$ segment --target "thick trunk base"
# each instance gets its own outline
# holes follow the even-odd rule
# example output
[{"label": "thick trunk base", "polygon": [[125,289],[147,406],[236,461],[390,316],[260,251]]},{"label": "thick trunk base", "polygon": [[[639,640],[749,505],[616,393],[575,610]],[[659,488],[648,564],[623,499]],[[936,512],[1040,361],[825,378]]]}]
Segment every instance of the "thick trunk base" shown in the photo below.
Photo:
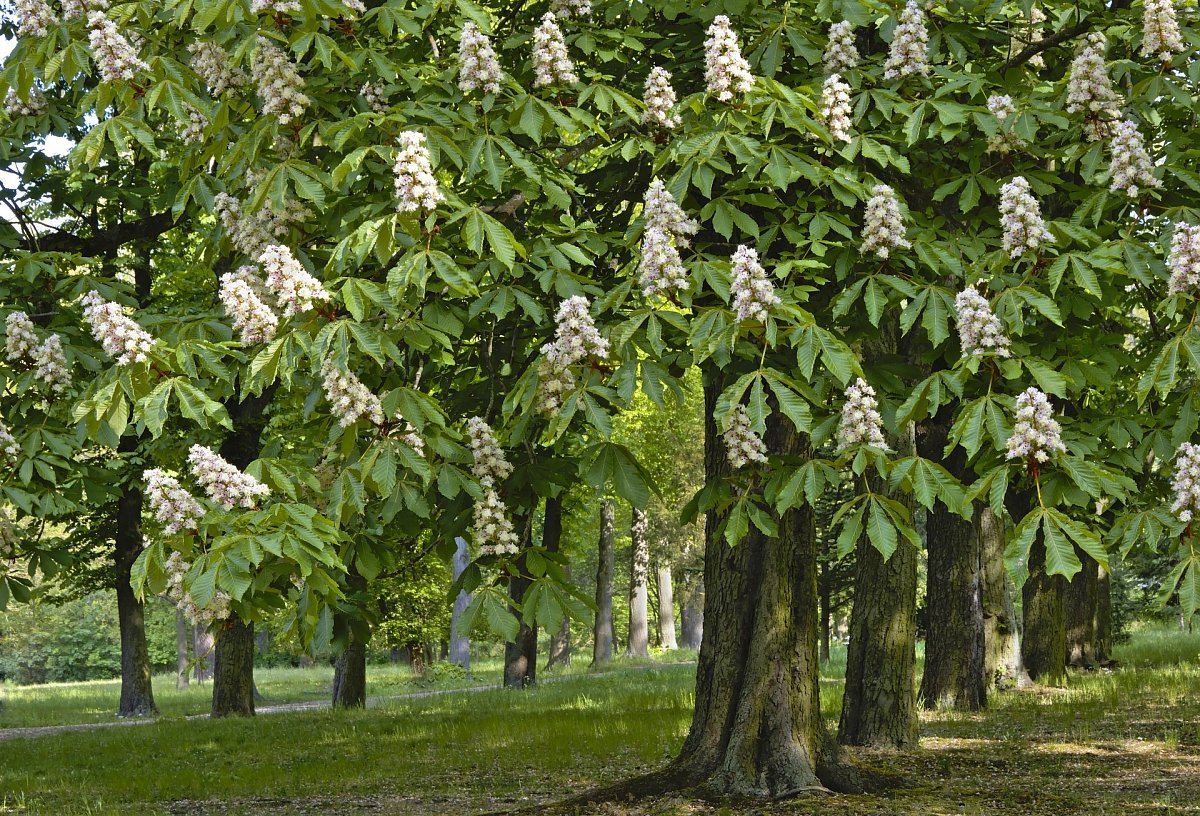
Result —
[{"label": "thick trunk base", "polygon": [[1061,685],[1065,679],[1066,635],[1064,612],[1064,599],[1066,580],[1060,575],[1050,576],[1045,573],[1045,548],[1040,535],[1031,548],[1029,560],[1029,575],[1023,588],[1023,608],[1024,628],[1022,642],[1022,655],[1024,667],[1033,681],[1048,685]]},{"label": "thick trunk base", "polygon": [[237,615],[232,615],[224,623],[216,640],[211,718],[234,716],[253,716],[255,712],[253,669],[255,645],[253,624],[242,621]]},{"label": "thick trunk base", "polygon": [[1072,667],[1089,669],[1096,667],[1096,617],[1099,564],[1091,557],[1077,549],[1076,553],[1082,562],[1082,568],[1068,583],[1064,600],[1064,607],[1066,634],[1066,664]]},{"label": "thick trunk base", "polygon": [[335,664],[335,672],[332,690],[332,707],[337,708],[362,708],[366,706],[366,646],[353,638],[345,650],[338,657]]},{"label": "thick trunk base", "polygon": [[990,686],[997,689],[1021,688],[1032,685],[1022,662],[1019,626],[1015,610],[1013,588],[1004,564],[1004,521],[989,508],[984,507],[977,515],[977,526],[981,547],[981,562],[985,655],[985,675]]},{"label": "thick trunk base", "polygon": [[136,596],[131,585],[131,567],[141,551],[142,543],[139,527],[142,501],[141,492],[136,487],[126,486],[118,502],[115,559],[115,576],[121,648],[121,692],[117,716],[145,716],[158,714],[158,710],[154,701],[143,604]]}]

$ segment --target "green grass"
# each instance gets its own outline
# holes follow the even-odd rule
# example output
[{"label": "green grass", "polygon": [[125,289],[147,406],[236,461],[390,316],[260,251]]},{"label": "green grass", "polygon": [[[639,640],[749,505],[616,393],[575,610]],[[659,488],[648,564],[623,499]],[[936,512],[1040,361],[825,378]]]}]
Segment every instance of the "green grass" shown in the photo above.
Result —
[{"label": "green grass", "polygon": [[[150,725],[0,742],[0,813],[55,814],[407,814],[469,814],[549,802],[656,767],[676,752],[687,730],[693,698],[693,669],[688,666],[618,666],[604,677],[572,676],[529,692],[491,691],[394,701],[364,712],[303,712],[231,721],[165,719]],[[988,710],[975,716],[942,711],[922,714],[922,748],[901,752],[857,750],[856,762],[900,781],[884,794],[864,796],[829,795],[746,809],[674,796],[644,802],[609,804],[582,811],[597,816],[780,814],[944,816],[1062,816],[1066,814],[1171,815],[1200,813],[1200,638],[1164,629],[1146,629],[1118,649],[1118,671],[1072,674],[1066,689],[995,694]],[[279,694],[318,690],[328,678],[313,671],[302,678],[278,677]],[[823,710],[833,728],[840,703],[840,677],[823,678]],[[372,694],[387,678],[374,672]],[[395,689],[411,689],[397,673]],[[75,692],[59,686],[45,696]]]}]

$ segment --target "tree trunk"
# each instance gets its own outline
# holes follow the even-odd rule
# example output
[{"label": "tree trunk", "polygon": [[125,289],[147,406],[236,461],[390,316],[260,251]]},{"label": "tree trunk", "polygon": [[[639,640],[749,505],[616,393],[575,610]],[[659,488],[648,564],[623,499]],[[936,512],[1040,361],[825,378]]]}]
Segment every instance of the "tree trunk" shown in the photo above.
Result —
[{"label": "tree trunk", "polygon": [[1019,626],[1015,610],[1012,585],[1005,567],[1004,556],[1005,544],[1004,521],[989,508],[984,506],[977,515],[978,534],[981,544],[985,656],[985,675],[989,683],[998,688],[1024,687],[1031,684],[1022,662]]},{"label": "tree trunk", "polygon": [[649,550],[647,537],[648,519],[643,509],[632,507],[629,603],[629,634],[626,654],[631,657],[648,657],[649,639],[648,614],[648,584]]},{"label": "tree trunk", "polygon": [[192,650],[195,661],[194,675],[197,682],[204,682],[212,679],[215,647],[215,639],[205,624],[195,623],[192,629]]},{"label": "tree trunk", "polygon": [[[548,497],[545,502],[542,543],[547,552],[556,553],[560,551],[562,534],[562,497]],[[549,669],[557,665],[569,665],[571,658],[571,627],[569,617],[564,616],[562,622],[550,636],[549,651],[546,668]],[[568,562],[564,567],[565,576],[570,580],[570,566]]]},{"label": "tree trunk", "polygon": [[1045,573],[1046,552],[1043,537],[1039,530],[1030,551],[1029,560],[1029,575],[1023,588],[1023,620],[1022,656],[1024,667],[1033,681],[1049,685],[1060,685],[1065,678],[1066,634],[1063,603],[1066,581],[1061,575],[1050,576]]},{"label": "tree trunk", "polygon": [[1096,660],[1102,665],[1110,662],[1110,655],[1112,634],[1111,629],[1111,583],[1110,574],[1101,566],[1097,565],[1098,576],[1097,585],[1097,597],[1095,623],[1096,649]]},{"label": "tree trunk", "polygon": [[[927,515],[926,533],[927,563],[926,619],[927,629],[924,668],[918,698],[926,708],[951,708],[970,711],[980,710],[986,703],[987,678],[985,672],[981,574],[981,544],[975,525],[938,503]],[[918,448],[921,456],[936,461],[942,458],[950,428],[949,416],[943,413],[924,425]],[[957,451],[943,463],[957,479],[967,481],[970,475],[964,454]]]},{"label": "tree trunk", "polygon": [[1090,556],[1076,548],[1076,553],[1082,563],[1082,568],[1068,581],[1064,602],[1066,649],[1066,663],[1077,668],[1093,668],[1096,663],[1096,651],[1095,647],[1096,601],[1099,564]]},{"label": "tree trunk", "polygon": [[[882,747],[901,747],[915,744],[919,738],[915,690],[915,666],[917,550],[904,536],[900,536],[897,548],[886,561],[864,534],[857,545],[856,568],[845,686],[838,736],[842,744]],[[894,443],[901,456],[916,449],[911,423]],[[887,485],[877,484],[872,488],[883,492]]]},{"label": "tree trunk", "polygon": [[143,604],[136,596],[131,585],[131,567],[143,548],[140,527],[142,492],[133,482],[126,484],[118,501],[115,543],[115,576],[121,649],[121,689],[118,716],[141,716],[158,714],[158,710],[154,701]]},{"label": "tree trunk", "polygon": [[[470,646],[469,633],[459,631],[459,620],[469,605],[471,596],[461,590],[453,603],[449,652],[449,662],[461,666],[465,671],[470,669]],[[452,564],[452,580],[457,581],[470,562],[467,540],[462,537],[455,537],[456,548]]]},{"label": "tree trunk", "polygon": [[979,568],[979,539],[973,524],[939,504],[928,514],[927,527],[928,574],[926,598],[927,628],[924,668],[918,698],[926,708],[950,708],[975,712],[984,707],[986,700],[986,681],[984,659],[984,635]]},{"label": "tree trunk", "polygon": [[546,668],[550,669],[558,665],[569,666],[571,662],[572,652],[570,619],[565,617],[556,632],[552,633],[549,645],[549,653]]},{"label": "tree trunk", "polygon": [[702,574],[688,571],[683,576],[683,599],[680,607],[681,643],[682,648],[699,652],[702,645],[704,620],[705,593]]},{"label": "tree trunk", "polygon": [[660,643],[665,650],[674,650],[678,648],[674,616],[674,605],[672,571],[670,564],[664,563],[657,567],[656,572],[658,595],[657,620]]},{"label": "tree trunk", "polygon": [[253,716],[255,712],[253,677],[253,662],[255,646],[253,622],[245,622],[234,613],[222,624],[215,649],[213,695],[211,717],[216,718],[231,716]]},{"label": "tree trunk", "polygon": [[[525,553],[515,562],[519,574],[509,577],[509,596],[515,604],[511,611],[521,619],[518,634],[514,640],[505,644],[505,657],[503,683],[506,688],[530,688],[536,684],[538,630],[536,626],[531,626],[517,610],[532,582],[527,570]],[[522,541],[522,549],[526,551],[530,543],[530,532],[523,520],[517,520],[517,529],[525,529]]]},{"label": "tree trunk", "polygon": [[820,635],[820,659],[822,663],[829,662],[831,655],[831,594],[829,586],[819,581]]},{"label": "tree trunk", "polygon": [[180,689],[189,688],[189,650],[190,628],[181,610],[176,608],[175,612],[176,626],[177,666],[176,688]]},{"label": "tree trunk", "polygon": [[613,646],[613,624],[612,587],[615,564],[614,544],[615,534],[615,508],[611,501],[604,499],[601,504],[600,517],[600,530],[596,579],[596,601],[597,611],[595,617],[592,667],[598,667],[612,660]]},{"label": "tree trunk", "polygon": [[366,704],[366,645],[351,633],[351,638],[346,648],[337,656],[332,691],[332,707],[337,708],[364,708]]},{"label": "tree trunk", "polygon": [[[212,717],[253,716],[255,687],[253,677],[254,649],[253,624],[245,622],[234,612],[224,623],[216,643],[213,678]],[[243,470],[258,457],[260,449],[260,436],[268,418],[266,410],[273,398],[274,388],[268,388],[262,394],[238,400],[231,399],[226,404],[232,423],[232,429],[223,440],[219,452],[222,457],[239,470]]]}]

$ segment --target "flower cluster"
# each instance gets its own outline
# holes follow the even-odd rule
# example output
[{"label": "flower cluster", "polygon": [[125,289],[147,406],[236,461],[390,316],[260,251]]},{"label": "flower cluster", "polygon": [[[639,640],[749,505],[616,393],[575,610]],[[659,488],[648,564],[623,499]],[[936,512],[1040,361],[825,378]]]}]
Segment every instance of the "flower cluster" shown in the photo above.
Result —
[{"label": "flower cluster", "polygon": [[1125,120],[1116,124],[1110,144],[1111,157],[1109,170],[1110,174],[1110,190],[1114,192],[1121,191],[1131,198],[1136,198],[1143,188],[1152,188],[1161,186],[1161,182],[1154,177],[1152,161],[1144,145],[1143,138],[1135,122]]},{"label": "flower cluster", "polygon": [[1072,62],[1069,70],[1067,108],[1067,113],[1082,113],[1086,117],[1085,132],[1089,140],[1097,140],[1106,133],[1108,121],[1119,116],[1118,97],[1111,84],[1105,63],[1105,52],[1107,48],[1107,40],[1101,32],[1090,32]]},{"label": "flower cluster", "polygon": [[330,404],[332,413],[343,428],[353,425],[359,418],[364,417],[374,425],[383,425],[384,415],[380,399],[373,393],[351,372],[338,367],[330,356],[322,362],[321,372],[325,396]]},{"label": "flower cluster", "polygon": [[[1025,21],[1028,25],[1027,30],[1023,32],[1024,36],[1014,35],[1010,37],[1009,50],[1010,57],[1020,53],[1026,48],[1042,41],[1044,37],[1044,33],[1041,27],[1047,20],[1045,13],[1037,6],[1033,6],[1030,10],[1028,17]],[[1040,53],[1034,55],[1027,60],[1027,64],[1032,68],[1040,70],[1045,67],[1044,56]]]},{"label": "flower cluster", "polygon": [[994,313],[989,303],[974,287],[970,285],[956,296],[955,303],[957,328],[963,353],[978,356],[992,354],[1002,358],[1012,356],[1009,347],[1010,342],[1000,321]]},{"label": "flower cluster", "polygon": [[32,361],[35,367],[34,372],[37,381],[46,385],[56,394],[64,393],[72,384],[72,377],[62,344],[61,337],[57,334],[52,334],[32,352]]},{"label": "flower cluster", "polygon": [[83,16],[90,11],[107,9],[109,5],[108,0],[62,0],[63,15],[65,20]]},{"label": "flower cluster", "polygon": [[275,296],[282,307],[284,319],[313,308],[315,301],[328,301],[330,296],[321,283],[304,268],[285,245],[269,245],[258,258],[266,273],[266,284],[271,293]]},{"label": "flower cluster", "polygon": [[1187,223],[1178,223],[1175,228],[1170,251],[1168,257],[1168,264],[1171,274],[1168,285],[1170,294],[1188,292],[1195,294],[1200,293],[1200,226]]},{"label": "flower cluster", "polygon": [[1143,39],[1140,51],[1142,56],[1150,57],[1157,56],[1159,60],[1165,63],[1170,61],[1174,53],[1183,51],[1185,47],[1178,23],[1174,0],[1144,0],[1143,15]]},{"label": "flower cluster", "polygon": [[828,74],[839,74],[858,65],[860,56],[854,41],[855,36],[853,23],[844,20],[831,25],[829,32],[829,37],[823,58],[824,68]]},{"label": "flower cluster", "polygon": [[688,244],[687,236],[693,235],[700,229],[697,220],[689,218],[660,179],[654,178],[646,192],[643,211],[646,230],[657,229],[670,236],[680,245],[684,246]]},{"label": "flower cluster", "polygon": [[285,125],[302,116],[311,100],[303,93],[304,81],[285,52],[265,37],[259,36],[252,64],[252,70],[258,94],[263,103],[263,114],[276,117],[280,124]]},{"label": "flower cluster", "polygon": [[731,262],[731,280],[730,291],[735,318],[738,322],[750,320],[765,322],[771,307],[777,305],[781,302],[758,259],[758,254],[753,248],[742,245],[736,249]]},{"label": "flower cluster", "polygon": [[851,111],[851,88],[838,73],[833,73],[824,81],[818,114],[819,120],[829,129],[832,139],[850,143],[852,139],[850,132],[852,124],[850,117]]},{"label": "flower cluster", "polygon": [[94,339],[101,345],[105,352],[117,360],[118,365],[127,365],[134,362],[143,362],[154,345],[154,338],[126,315],[118,304],[104,300],[94,289],[84,296],[82,301],[84,318],[89,325]]},{"label": "flower cluster", "polygon": [[407,422],[401,414],[397,413],[395,417],[397,422],[405,422],[404,428],[399,438],[402,442],[410,447],[420,456],[424,456],[425,450],[425,441],[417,429],[411,422]]},{"label": "flower cluster", "polygon": [[10,88],[5,95],[3,105],[5,113],[11,118],[23,116],[37,116],[45,113],[48,107],[46,98],[40,89],[36,87],[31,87],[26,97],[22,99],[15,88]]},{"label": "flower cluster", "polygon": [[210,448],[197,444],[190,448],[188,458],[192,472],[198,482],[206,491],[209,497],[227,510],[237,506],[249,509],[255,508],[259,499],[270,494],[269,488],[250,475],[243,473]]},{"label": "flower cluster", "polygon": [[298,0],[252,0],[251,9],[253,13],[266,13],[271,16],[291,13],[299,13],[301,10],[301,5]]},{"label": "flower cluster", "polygon": [[566,44],[561,30],[557,24],[553,13],[546,13],[542,18],[542,24],[534,31],[533,44],[533,55],[535,71],[534,87],[542,87],[560,83],[570,85],[579,81],[574,71],[574,65],[568,55]]},{"label": "flower cluster", "polygon": [[276,334],[278,323],[278,318],[269,306],[263,301],[240,273],[226,273],[221,276],[219,296],[225,310],[231,319],[233,328],[239,332],[243,346],[270,342]]},{"label": "flower cluster", "polygon": [[767,462],[767,450],[764,441],[753,429],[745,407],[739,403],[724,423],[723,436],[728,459],[733,468],[739,469],[752,462]]},{"label": "flower cluster", "polygon": [[175,478],[168,475],[162,470],[155,468],[142,473],[146,483],[146,494],[152,511],[157,521],[164,525],[164,532],[169,535],[185,530],[195,530],[199,520],[205,514],[205,510],[187,490]]},{"label": "flower cluster", "polygon": [[205,114],[185,101],[183,107],[188,116],[188,120],[180,135],[181,141],[185,144],[199,144],[203,142],[204,132],[209,124],[209,119]]},{"label": "flower cluster", "polygon": [[1052,240],[1052,235],[1045,227],[1037,200],[1031,195],[1029,182],[1023,177],[1017,176],[1001,187],[1000,213],[1003,230],[1003,247],[1009,254],[1011,258],[1019,258],[1028,251],[1036,250],[1042,243]]},{"label": "flower cluster", "polygon": [[1030,387],[1017,397],[1014,429],[1006,444],[1006,459],[1032,460],[1041,463],[1047,462],[1055,452],[1065,452],[1066,448],[1061,439],[1061,427],[1053,417],[1053,409],[1046,394],[1035,387]]},{"label": "flower cluster", "polygon": [[19,445],[4,422],[0,419],[0,456],[10,461],[15,460],[20,451]]},{"label": "flower cluster", "polygon": [[883,450],[889,450],[883,431],[883,421],[879,411],[874,389],[863,378],[858,378],[845,391],[846,402],[843,407],[837,429],[838,451],[843,451],[856,445],[863,444]]},{"label": "flower cluster", "polygon": [[1183,523],[1189,523],[1193,520],[1195,511],[1200,510],[1200,446],[1186,441],[1179,446],[1176,454],[1172,485],[1175,498],[1170,511],[1176,514]]},{"label": "flower cluster", "polygon": [[657,293],[670,294],[673,290],[686,291],[691,286],[688,274],[671,236],[660,228],[652,227],[644,230],[641,248],[641,255],[639,263],[639,281],[644,295],[648,297]]},{"label": "flower cluster", "polygon": [[365,3],[360,0],[342,0],[342,5],[351,10],[361,14],[366,13],[366,8]]},{"label": "flower cluster", "polygon": [[906,239],[906,230],[902,220],[898,201],[894,191],[889,185],[877,184],[872,189],[872,196],[867,202],[863,232],[863,253],[873,251],[879,258],[888,259],[892,249],[911,247],[911,243]]},{"label": "flower cluster", "polygon": [[237,199],[226,193],[217,193],[214,204],[223,228],[231,243],[238,251],[248,256],[257,257],[265,247],[272,243],[274,237],[270,228],[270,224],[259,214],[247,216],[243,214],[241,204]]},{"label": "flower cluster", "polygon": [[19,36],[32,36],[43,37],[47,35],[49,28],[57,23],[53,12],[45,0],[15,0],[14,9],[15,15],[18,25],[17,32]]},{"label": "flower cluster", "polygon": [[148,65],[140,59],[136,50],[120,32],[116,24],[101,11],[92,11],[88,13],[89,39],[94,59],[103,81],[110,82],[133,79],[139,70],[148,70]]},{"label": "flower cluster", "polygon": [[916,0],[908,0],[895,29],[885,65],[884,79],[901,79],[916,74],[927,76],[930,70],[928,59],[928,32],[926,27],[925,12]]},{"label": "flower cluster", "polygon": [[1025,146],[1027,142],[1012,132],[1012,121],[1017,111],[1010,95],[993,95],[988,98],[986,105],[989,112],[997,121],[999,127],[997,133],[988,137],[987,152],[997,152],[1003,155],[1011,151]]},{"label": "flower cluster", "polygon": [[26,313],[22,311],[14,311],[8,315],[5,321],[6,329],[5,345],[7,359],[11,362],[18,362],[29,356],[38,343],[33,324]]},{"label": "flower cluster", "polygon": [[389,107],[386,94],[385,89],[382,83],[366,82],[360,90],[360,94],[366,103],[369,110],[375,113],[380,114],[386,113]]},{"label": "flower cluster", "polygon": [[463,27],[459,43],[459,87],[462,91],[467,92],[481,89],[486,93],[498,94],[504,75],[490,39],[472,22],[466,22]]},{"label": "flower cluster", "polygon": [[227,593],[218,590],[207,606],[202,608],[197,605],[184,587],[184,578],[191,566],[179,552],[173,550],[163,566],[167,576],[167,597],[174,601],[187,620],[193,624],[206,625],[228,618],[230,611],[229,605],[232,600]]},{"label": "flower cluster", "polygon": [[472,417],[467,422],[468,441],[474,460],[472,471],[483,490],[483,497],[474,503],[474,535],[482,554],[515,554],[518,550],[518,538],[508,517],[506,507],[498,492],[498,484],[512,473],[512,468],[488,424],[481,417]]},{"label": "flower cluster", "polygon": [[652,125],[667,130],[675,129],[681,124],[681,117],[673,111],[677,100],[675,91],[671,84],[671,73],[665,69],[657,66],[651,69],[644,84],[644,103],[646,108],[641,119],[642,124]]},{"label": "flower cluster", "polygon": [[188,48],[191,58],[191,66],[215,96],[238,90],[246,84],[248,80],[245,74],[235,66],[231,57],[224,48],[215,43],[206,41],[194,41]]},{"label": "flower cluster", "polygon": [[551,10],[555,16],[561,19],[566,19],[573,16],[582,18],[591,16],[592,8],[591,0],[551,0]]},{"label": "flower cluster", "polygon": [[542,347],[542,359],[539,365],[539,407],[545,413],[553,413],[560,408],[565,394],[573,390],[575,386],[575,378],[570,368],[590,356],[602,359],[608,357],[609,343],[599,333],[590,314],[588,299],[582,296],[575,296],[562,301],[556,315],[556,336],[554,341]]},{"label": "flower cluster", "polygon": [[732,28],[728,17],[724,15],[717,15],[708,29],[708,37],[705,42],[705,74],[707,91],[724,103],[732,100],[735,92],[741,94],[748,93],[753,87],[754,81],[749,64],[742,55],[736,34]]},{"label": "flower cluster", "polygon": [[400,147],[394,166],[395,192],[398,200],[397,208],[399,212],[433,211],[444,198],[433,175],[431,159],[423,134],[415,131],[404,131],[399,135]]}]

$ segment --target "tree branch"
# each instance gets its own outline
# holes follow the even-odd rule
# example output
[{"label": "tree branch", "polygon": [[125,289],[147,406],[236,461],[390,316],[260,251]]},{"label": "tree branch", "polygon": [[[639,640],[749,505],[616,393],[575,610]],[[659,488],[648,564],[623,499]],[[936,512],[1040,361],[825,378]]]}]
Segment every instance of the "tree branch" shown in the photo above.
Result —
[{"label": "tree branch", "polygon": [[1118,11],[1129,7],[1132,0],[1113,0],[1110,6],[1100,11],[1094,12],[1085,17],[1075,25],[1058,32],[1030,45],[1004,63],[1000,69],[1001,73],[1008,71],[1023,64],[1033,57],[1057,45],[1072,39],[1086,32],[1093,27],[1096,18],[1104,11]]},{"label": "tree branch", "polygon": [[156,238],[174,227],[177,223],[169,210],[134,221],[120,223],[87,237],[78,236],[68,232],[60,231],[34,236],[23,241],[20,248],[27,251],[73,252],[86,256],[110,255],[123,245],[134,240]]}]

